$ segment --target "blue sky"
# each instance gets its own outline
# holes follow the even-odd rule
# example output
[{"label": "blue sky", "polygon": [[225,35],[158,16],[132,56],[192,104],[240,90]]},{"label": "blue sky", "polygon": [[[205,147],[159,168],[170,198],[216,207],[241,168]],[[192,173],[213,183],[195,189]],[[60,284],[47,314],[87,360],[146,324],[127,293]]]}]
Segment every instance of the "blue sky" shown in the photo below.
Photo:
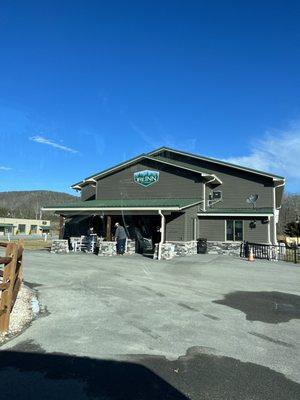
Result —
[{"label": "blue sky", "polygon": [[296,1],[142,1],[99,1],[87,0],[16,1],[2,0],[0,6],[0,133],[1,147],[0,174],[0,191],[42,189],[73,192],[68,186],[84,177],[139,154],[164,145],[234,162],[286,176],[288,191],[300,192],[300,3]]}]

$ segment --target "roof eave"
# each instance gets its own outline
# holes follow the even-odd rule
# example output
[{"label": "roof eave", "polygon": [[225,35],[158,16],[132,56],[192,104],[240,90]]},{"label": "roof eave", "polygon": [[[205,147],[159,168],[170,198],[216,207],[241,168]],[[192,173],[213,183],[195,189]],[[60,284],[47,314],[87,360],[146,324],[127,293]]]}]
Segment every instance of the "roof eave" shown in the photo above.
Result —
[{"label": "roof eave", "polygon": [[71,184],[71,188],[78,185],[82,185],[83,183],[92,179],[95,180],[96,178],[105,174],[108,174],[114,170],[116,170],[123,167],[124,166],[135,162],[142,158],[144,156],[146,156],[146,154],[142,153],[142,154],[124,162],[119,164],[114,167],[110,168],[89,176],[84,179],[83,180],[72,185]]},{"label": "roof eave", "polygon": [[80,181],[70,187],[77,190],[81,190],[84,185],[97,182],[97,179],[118,171],[129,165],[133,164],[141,160],[146,159],[160,163],[169,165],[193,172],[199,174],[204,177],[207,176],[214,177],[217,182],[221,184],[223,182],[214,174],[209,174],[198,171],[191,168],[176,165],[171,162],[156,159],[146,154],[142,154],[138,156],[114,167],[108,169],[88,177],[81,181]]},{"label": "roof eave", "polygon": [[165,211],[163,210],[170,211],[179,211],[185,207],[172,206],[172,207],[163,206],[151,207],[99,207],[96,206],[92,207],[48,207],[50,208],[44,207],[41,209],[44,211],[65,212],[66,211],[156,211],[160,210]]},{"label": "roof eave", "polygon": [[220,212],[216,213],[212,212],[199,212],[198,211],[197,216],[221,216],[219,217],[227,216],[231,216],[246,217],[251,216],[249,217],[258,216],[262,216],[260,217],[269,216],[273,216],[273,213],[271,212],[259,212],[253,213],[233,212]]},{"label": "roof eave", "polygon": [[284,177],[271,174],[268,174],[267,172],[256,170],[238,165],[219,160],[212,158],[199,156],[195,154],[187,152],[181,151],[167,147],[162,147],[147,154],[151,156],[158,153],[162,151],[168,151],[179,154],[192,157],[198,159],[204,160],[212,162],[229,167],[230,167],[246,171],[252,173],[268,177],[274,180],[282,180],[286,179]]}]

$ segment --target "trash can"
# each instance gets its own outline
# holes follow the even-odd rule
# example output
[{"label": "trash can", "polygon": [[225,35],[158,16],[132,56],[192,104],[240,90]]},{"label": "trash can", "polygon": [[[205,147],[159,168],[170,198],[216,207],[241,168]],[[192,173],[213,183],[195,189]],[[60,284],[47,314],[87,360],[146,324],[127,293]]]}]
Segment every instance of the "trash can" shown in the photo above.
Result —
[{"label": "trash can", "polygon": [[197,254],[203,254],[207,253],[207,239],[205,238],[200,238],[198,239],[197,240]]}]

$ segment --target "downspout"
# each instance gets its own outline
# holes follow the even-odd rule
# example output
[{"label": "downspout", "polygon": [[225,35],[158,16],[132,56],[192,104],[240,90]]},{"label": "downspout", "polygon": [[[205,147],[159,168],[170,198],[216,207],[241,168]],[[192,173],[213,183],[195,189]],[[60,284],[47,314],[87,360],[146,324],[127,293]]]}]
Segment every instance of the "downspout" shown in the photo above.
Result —
[{"label": "downspout", "polygon": [[283,183],[273,187],[273,244],[277,245],[277,229],[275,215],[277,210],[276,207],[276,188],[281,187],[285,185],[285,182]]},{"label": "downspout", "polygon": [[203,200],[204,198],[203,202],[204,200],[203,205],[203,211],[206,211],[206,185],[204,181],[203,183]]},{"label": "downspout", "polygon": [[164,244],[165,230],[165,217],[161,210],[159,208],[158,213],[161,217],[161,240],[158,246],[158,260],[161,260],[162,246],[163,242]]}]

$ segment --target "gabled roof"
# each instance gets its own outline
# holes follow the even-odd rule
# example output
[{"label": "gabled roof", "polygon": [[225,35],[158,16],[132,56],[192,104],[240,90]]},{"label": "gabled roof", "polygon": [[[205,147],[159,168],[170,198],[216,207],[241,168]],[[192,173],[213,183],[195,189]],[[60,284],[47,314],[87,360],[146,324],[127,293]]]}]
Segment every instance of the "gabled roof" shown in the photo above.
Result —
[{"label": "gabled roof", "polygon": [[216,164],[222,165],[236,169],[242,170],[248,172],[272,178],[274,180],[285,180],[285,178],[281,176],[276,175],[266,172],[238,165],[215,159],[202,156],[187,152],[174,149],[167,147],[162,147],[160,148],[148,153],[149,156],[153,156],[158,154],[164,151],[168,151],[177,154],[205,161],[212,162]]},{"label": "gabled roof", "polygon": [[275,181],[285,181],[284,177],[242,166],[215,159],[202,156],[187,152],[174,149],[167,147],[162,147],[146,154],[143,153],[133,158],[109,168],[92,175],[70,186],[74,189],[79,189],[91,183],[95,183],[97,179],[118,171],[138,162],[146,159],[166,164],[198,173],[205,177],[205,176],[215,178],[215,183],[219,184],[223,182],[214,174],[211,174],[201,170],[201,168],[195,165],[191,165],[177,160],[170,159],[167,157],[159,156],[159,154],[165,151],[168,151],[175,154],[179,154],[188,157],[213,163],[248,172],[273,179]]},{"label": "gabled roof", "polygon": [[124,167],[128,165],[130,165],[140,160],[146,156],[147,155],[143,153],[133,158],[109,168],[89,176],[81,181],[78,182],[71,185],[71,188],[78,189],[76,188],[80,189],[84,184],[88,184],[90,180],[94,180],[94,179],[102,174],[113,172],[115,170],[119,169],[120,167]]},{"label": "gabled roof", "polygon": [[203,172],[199,167],[192,165],[193,166],[187,165],[180,165],[176,160],[162,159],[151,156],[147,154],[142,154],[138,156],[120,164],[97,173],[86,178],[82,181],[76,183],[71,186],[74,189],[80,189],[84,186],[91,183],[95,183],[100,178],[123,169],[140,161],[145,160],[149,160],[163,164],[169,165],[178,168],[189,171],[194,172],[209,180],[214,180],[214,184],[220,184],[223,182],[214,174]]},{"label": "gabled roof", "polygon": [[59,212],[64,211],[102,211],[112,210],[123,211],[127,209],[132,210],[166,210],[179,211],[192,206],[202,203],[203,199],[185,199],[163,198],[161,199],[115,199],[101,200],[79,201],[74,203],[55,205],[41,208],[42,210],[49,211],[55,211]]}]

